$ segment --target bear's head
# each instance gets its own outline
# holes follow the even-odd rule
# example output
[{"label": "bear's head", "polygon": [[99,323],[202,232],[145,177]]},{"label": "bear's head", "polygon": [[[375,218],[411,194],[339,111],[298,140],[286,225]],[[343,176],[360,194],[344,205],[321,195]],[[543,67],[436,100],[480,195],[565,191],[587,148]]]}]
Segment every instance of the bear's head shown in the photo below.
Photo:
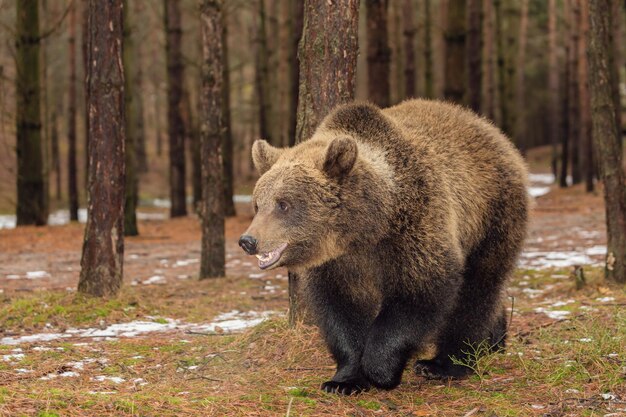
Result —
[{"label": "bear's head", "polygon": [[239,244],[248,254],[257,255],[259,268],[266,269],[283,266],[295,271],[316,267],[343,255],[352,248],[361,244],[369,244],[385,232],[385,220],[375,211],[382,210],[380,198],[385,193],[380,191],[371,164],[359,155],[359,146],[354,138],[344,135],[333,137],[313,138],[292,148],[279,149],[262,140],[257,140],[252,147],[253,163],[261,176],[256,185],[253,194],[255,217],[246,232],[240,237]]}]

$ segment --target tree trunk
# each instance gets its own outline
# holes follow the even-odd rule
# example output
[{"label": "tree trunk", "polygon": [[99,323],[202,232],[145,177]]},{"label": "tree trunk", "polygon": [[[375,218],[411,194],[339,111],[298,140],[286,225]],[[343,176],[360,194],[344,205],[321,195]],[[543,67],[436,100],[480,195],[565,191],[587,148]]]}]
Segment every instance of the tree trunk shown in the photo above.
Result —
[{"label": "tree trunk", "polygon": [[505,54],[505,43],[503,27],[502,4],[501,0],[493,0],[494,25],[494,29],[496,44],[496,56],[497,78],[498,116],[499,124],[503,131],[508,117],[508,109],[505,98],[506,96],[506,77]]},{"label": "tree trunk", "polygon": [[501,98],[501,104],[503,107],[502,127],[505,133],[515,139],[515,130],[517,117],[516,108],[515,91],[516,78],[519,28],[519,18],[520,14],[516,2],[509,1],[505,1],[502,12],[504,21],[501,23],[506,25],[506,33],[503,38],[506,43],[503,51],[504,67],[504,78],[500,80],[503,84],[504,94]]},{"label": "tree trunk", "polygon": [[425,85],[424,94],[426,98],[435,98],[434,87],[433,69],[434,63],[433,63],[432,40],[432,23],[431,0],[425,0],[424,9],[424,20],[425,24],[424,31],[424,45],[423,49],[424,53],[424,69]]},{"label": "tree trunk", "polygon": [[16,213],[18,226],[27,225],[45,225],[47,221],[44,180],[41,130],[40,87],[40,45],[38,0],[16,0],[16,7],[17,22],[16,27],[16,91],[17,167],[17,202]]},{"label": "tree trunk", "polygon": [[294,2],[289,2],[291,13],[290,25],[291,45],[289,60],[289,77],[290,81],[289,102],[289,118],[288,137],[289,145],[294,146],[296,139],[296,130],[298,102],[299,78],[300,74],[299,69],[298,46],[302,36],[303,26],[303,12],[304,10],[302,1],[296,1]]},{"label": "tree trunk", "polygon": [[467,28],[466,27],[466,0],[450,0],[448,5],[446,26],[444,34],[445,42],[445,71],[444,94],[445,99],[458,103],[463,103],[464,94],[466,90],[466,80],[465,57]]},{"label": "tree trunk", "polygon": [[259,124],[259,131],[260,137],[277,146],[279,145],[273,135],[273,130],[271,125],[272,109],[270,98],[269,61],[266,30],[266,23],[265,0],[258,0],[259,13],[257,27],[255,57],[255,82],[259,106],[258,110]]},{"label": "tree trunk", "polygon": [[201,214],[202,218],[202,247],[200,271],[200,279],[224,276],[225,272],[224,204],[223,179],[223,171],[221,149],[223,137],[222,129],[223,71],[222,39],[223,39],[221,8],[221,0],[203,0],[201,6],[201,16],[203,49],[202,84],[202,152],[203,198]]},{"label": "tree trunk", "polygon": [[83,72],[84,77],[83,82],[84,99],[83,103],[84,129],[84,173],[83,177],[84,181],[84,190],[86,194],[88,193],[89,181],[89,151],[90,147],[89,136],[89,111],[87,107],[88,96],[88,79],[89,75],[88,66],[88,20],[89,0],[82,0],[82,33],[81,46],[82,50]]},{"label": "tree trunk", "polygon": [[588,193],[594,190],[593,148],[592,144],[590,95],[589,90],[588,56],[587,58],[589,31],[589,5],[588,0],[580,0],[580,6],[581,10],[579,28],[580,26],[580,34],[577,52],[579,56],[578,77],[578,81],[580,105],[580,129],[579,152],[585,183],[585,188]]},{"label": "tree trunk", "polygon": [[[148,166],[146,144],[145,124],[144,119],[144,107],[143,94],[144,90],[143,83],[142,42],[134,42],[134,48],[136,57],[133,62],[134,66],[133,73],[127,75],[133,79],[133,99],[136,123],[135,143],[136,165],[136,170],[138,174],[148,172]],[[133,12],[136,20],[143,16],[144,10],[141,1],[134,1],[134,7]]]},{"label": "tree trunk", "polygon": [[186,187],[185,134],[183,116],[182,118],[184,68],[182,52],[182,35],[180,5],[180,0],[164,0],[164,21],[166,32],[166,53],[168,93],[168,120],[170,176],[170,190],[171,208],[170,213],[171,217],[187,216],[186,199]]},{"label": "tree trunk", "polygon": [[570,133],[570,150],[572,183],[574,185],[579,184],[582,180],[582,173],[579,159],[581,131],[580,120],[580,107],[579,90],[578,86],[579,82],[578,75],[579,68],[578,51],[578,47],[580,36],[579,30],[580,14],[579,0],[573,0],[570,4],[570,13],[568,17],[570,25],[570,73],[570,109],[569,113]]},{"label": "tree trunk", "polygon": [[[358,0],[338,0],[334,3],[305,0],[303,33],[299,48],[300,66],[300,83],[296,142],[299,143],[309,138],[323,118],[337,105],[351,101],[354,97],[356,81],[356,63],[358,52]],[[289,272],[289,301],[290,305],[289,320],[291,324],[295,323],[299,315],[300,308],[298,300],[298,276]]]},{"label": "tree trunk", "polygon": [[515,92],[515,112],[517,115],[515,119],[514,133],[515,143],[523,153],[529,146],[526,142],[526,123],[525,84],[526,49],[528,34],[528,12],[529,0],[521,0],[521,7],[518,44],[516,69]]},{"label": "tree trunk", "polygon": [[589,49],[593,138],[604,186],[604,194],[606,209],[607,235],[608,239],[605,278],[622,283],[626,282],[626,193],[625,180],[620,143],[621,139],[619,129],[615,116],[614,90],[616,83],[612,78],[616,75],[611,66],[611,56],[614,51],[611,36],[612,32],[610,10],[604,1],[590,0],[590,42]]},{"label": "tree trunk", "polygon": [[368,76],[368,98],[375,104],[382,108],[388,107],[390,103],[390,62],[391,54],[388,42],[387,18],[388,0],[366,0],[367,10],[367,48]]},{"label": "tree trunk", "polygon": [[224,216],[231,217],[236,215],[233,199],[233,181],[234,177],[233,160],[233,139],[231,121],[230,82],[230,77],[228,43],[228,26],[225,11],[222,11],[222,31],[221,35],[222,53],[222,92],[223,96],[222,100],[223,132],[222,149],[224,173]]},{"label": "tree trunk", "polygon": [[[610,56],[611,62],[611,68],[613,72],[612,79],[614,83],[613,94],[613,98],[615,105],[615,115],[620,135],[622,131],[622,122],[620,86],[620,73],[622,58],[622,20],[623,12],[620,0],[609,0],[609,5],[604,7],[610,7],[611,9],[612,28],[610,36],[610,40],[613,52]],[[622,143],[621,139],[619,143],[621,151],[622,148]]]},{"label": "tree trunk", "polygon": [[466,49],[467,69],[467,105],[477,113],[481,112],[482,74],[483,65],[482,60],[482,49],[483,19],[482,0],[467,0],[467,45]]},{"label": "tree trunk", "polygon": [[[72,3],[69,18],[69,61],[68,116],[68,191],[70,221],[78,221],[78,210],[79,208],[78,195],[77,151],[77,107],[76,84],[76,43],[75,39],[77,22],[76,15],[76,5]],[[87,35],[85,31],[82,36],[87,40]],[[82,17],[86,19],[86,12]],[[87,52],[85,47],[83,52]],[[85,143],[89,142],[86,138]]]},{"label": "tree trunk", "polygon": [[404,0],[403,10],[404,24],[404,39],[405,61],[405,67],[404,71],[405,75],[405,98],[411,98],[416,96],[416,76],[415,53],[416,46],[415,43],[415,38],[416,30],[414,22],[414,15],[413,0]]},{"label": "tree trunk", "polygon": [[496,121],[496,103],[495,66],[494,41],[495,37],[494,30],[494,16],[492,0],[483,0],[484,20],[484,37],[485,41],[484,48],[485,72],[484,77],[484,94],[483,113],[491,120]]},{"label": "tree trunk", "polygon": [[556,179],[557,175],[558,165],[558,144],[560,132],[560,116],[559,105],[560,101],[559,92],[559,71],[557,33],[557,15],[556,0],[549,0],[548,9],[548,42],[549,40],[548,64],[549,68],[548,73],[548,87],[550,100],[549,115],[550,140],[552,147],[551,166],[551,170]]},{"label": "tree trunk", "polygon": [[138,201],[138,186],[136,149],[137,127],[137,120],[138,116],[136,107],[133,101],[137,94],[134,90],[135,87],[133,82],[132,73],[137,70],[133,67],[137,64],[137,59],[131,32],[130,13],[128,5],[128,0],[123,0],[123,17],[124,21],[123,46],[123,62],[125,77],[124,93],[125,105],[125,150],[125,196],[124,219],[124,236],[135,236],[139,234],[137,224],[136,208]]},{"label": "tree trunk", "polygon": [[[560,188],[568,187],[568,183],[567,179],[569,163],[569,148],[570,126],[569,110],[571,97],[570,96],[570,87],[571,82],[569,78],[573,76],[570,72],[570,54],[573,53],[569,40],[569,35],[566,29],[563,38],[565,53],[565,57],[563,65],[563,74],[561,86],[562,90],[561,125],[561,161],[559,183]],[[569,3],[564,2],[563,13],[566,18],[569,14]]]},{"label": "tree trunk", "polygon": [[58,119],[57,115],[56,110],[53,110],[51,114],[51,120],[50,118],[51,125],[50,127],[51,159],[52,170],[55,174],[55,190],[56,200],[59,201],[62,199],[61,170],[60,157],[59,144],[58,123]]},{"label": "tree trunk", "polygon": [[108,1],[90,0],[88,10],[88,41],[87,62],[94,64],[88,66],[87,105],[89,112],[89,132],[90,154],[88,219],[85,231],[78,288],[79,292],[95,296],[111,296],[117,294],[122,284],[123,276],[124,228],[124,191],[125,137],[124,106],[124,70],[122,65],[123,11],[122,0],[112,0]]}]

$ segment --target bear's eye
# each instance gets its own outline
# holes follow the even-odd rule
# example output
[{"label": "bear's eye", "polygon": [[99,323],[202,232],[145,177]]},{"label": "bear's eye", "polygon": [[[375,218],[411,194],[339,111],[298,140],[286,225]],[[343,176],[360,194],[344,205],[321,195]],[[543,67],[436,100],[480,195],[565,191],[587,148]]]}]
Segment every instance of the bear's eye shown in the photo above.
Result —
[{"label": "bear's eye", "polygon": [[278,209],[283,212],[286,212],[289,208],[289,206],[287,202],[283,201],[278,201],[277,204]]}]

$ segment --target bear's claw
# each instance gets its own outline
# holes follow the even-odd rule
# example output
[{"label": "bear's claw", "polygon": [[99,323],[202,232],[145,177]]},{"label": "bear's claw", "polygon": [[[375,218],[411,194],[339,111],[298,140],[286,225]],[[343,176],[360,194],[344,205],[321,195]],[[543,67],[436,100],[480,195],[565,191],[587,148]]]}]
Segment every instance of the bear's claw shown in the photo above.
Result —
[{"label": "bear's claw", "polygon": [[343,382],[331,381],[333,380],[324,382],[321,386],[322,390],[328,393],[334,393],[344,395],[355,395],[365,391],[369,390],[369,383],[358,381],[360,382],[353,381]]},{"label": "bear's claw", "polygon": [[450,364],[446,366],[441,364],[437,361],[433,360],[419,360],[415,362],[414,369],[417,375],[423,376],[428,379],[460,379],[465,378],[471,374],[472,370],[467,367],[459,365]]}]

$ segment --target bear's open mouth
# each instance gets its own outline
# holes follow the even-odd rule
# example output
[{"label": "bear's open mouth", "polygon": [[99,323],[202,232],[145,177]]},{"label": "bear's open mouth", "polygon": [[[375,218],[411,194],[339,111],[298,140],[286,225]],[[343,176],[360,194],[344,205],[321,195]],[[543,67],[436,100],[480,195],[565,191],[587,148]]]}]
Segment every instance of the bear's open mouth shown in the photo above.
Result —
[{"label": "bear's open mouth", "polygon": [[258,259],[258,264],[260,269],[266,269],[275,264],[279,261],[283,252],[287,248],[287,243],[284,243],[275,249],[267,253],[263,253],[255,255]]}]

